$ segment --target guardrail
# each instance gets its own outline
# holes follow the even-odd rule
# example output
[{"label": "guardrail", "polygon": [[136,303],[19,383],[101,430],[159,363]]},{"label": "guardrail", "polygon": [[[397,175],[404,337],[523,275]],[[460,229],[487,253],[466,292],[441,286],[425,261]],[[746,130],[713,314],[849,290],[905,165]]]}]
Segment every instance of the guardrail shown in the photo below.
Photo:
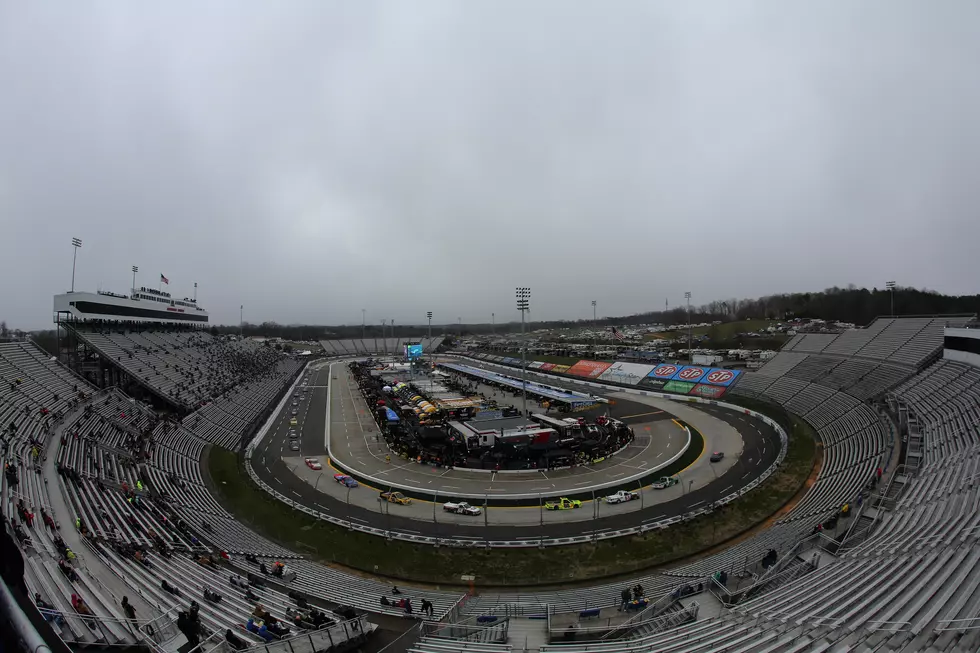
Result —
[{"label": "guardrail", "polygon": [[[654,396],[674,401],[714,405],[754,417],[761,420],[774,429],[780,438],[781,446],[774,463],[748,485],[702,508],[654,522],[601,533],[596,532],[568,537],[525,540],[491,540],[487,539],[442,537],[403,532],[362,524],[313,509],[288,497],[275,489],[261,479],[251,465],[252,452],[265,436],[279,411],[275,411],[246,449],[244,462],[247,474],[257,486],[287,506],[323,521],[352,530],[386,538],[418,544],[474,549],[479,548],[529,548],[562,546],[585,543],[647,533],[668,528],[672,525],[692,520],[711,513],[717,508],[732,502],[761,484],[773,474],[785,458],[788,439],[787,435],[780,425],[769,417],[746,408],[719,401],[611,386],[584,381],[585,385],[646,396]],[[351,357],[341,360],[328,361],[328,365],[349,360],[356,360],[364,357]],[[528,369],[528,375],[536,373]],[[300,375],[297,382],[304,377]]]}]

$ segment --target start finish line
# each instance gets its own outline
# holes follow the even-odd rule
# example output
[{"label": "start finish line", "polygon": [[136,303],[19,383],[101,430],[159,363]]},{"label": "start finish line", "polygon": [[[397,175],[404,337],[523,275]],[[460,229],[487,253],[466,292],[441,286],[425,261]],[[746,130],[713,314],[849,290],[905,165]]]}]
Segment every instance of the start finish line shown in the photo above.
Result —
[{"label": "start finish line", "polygon": [[[528,391],[545,397],[553,401],[566,403],[575,408],[591,406],[603,402],[600,398],[590,395],[562,390],[527,380],[526,385]],[[524,386],[521,380],[491,371],[456,363],[440,363],[438,366],[506,386],[520,391]]]}]

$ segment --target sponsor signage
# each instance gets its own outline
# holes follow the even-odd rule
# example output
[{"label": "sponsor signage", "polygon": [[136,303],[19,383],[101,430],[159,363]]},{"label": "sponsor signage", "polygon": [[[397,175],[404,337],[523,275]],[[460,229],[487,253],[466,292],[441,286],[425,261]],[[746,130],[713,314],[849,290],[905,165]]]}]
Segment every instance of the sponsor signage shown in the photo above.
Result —
[{"label": "sponsor signage", "polygon": [[543,363],[539,361],[533,361],[528,364],[528,368],[531,369],[540,369],[544,363]]},{"label": "sponsor signage", "polygon": [[726,392],[727,388],[722,386],[703,384],[698,384],[694,389],[691,394],[711,399],[716,399],[721,397]]},{"label": "sponsor signage", "polygon": [[567,365],[554,365],[551,369],[552,372],[557,373],[566,373],[571,367]]},{"label": "sponsor signage", "polygon": [[671,379],[674,380],[695,383],[699,382],[705,375],[708,370],[706,368],[695,366],[685,366],[678,371]]},{"label": "sponsor signage", "polygon": [[663,388],[664,391],[680,394],[689,394],[691,390],[695,387],[695,383],[671,380],[666,382]]},{"label": "sponsor signage", "polygon": [[648,375],[652,377],[666,380],[670,379],[680,370],[680,366],[669,364],[662,364],[656,366]]},{"label": "sponsor signage", "polygon": [[703,383],[720,386],[730,386],[737,378],[740,373],[740,370],[733,370],[713,368],[708,370],[703,380]]},{"label": "sponsor signage", "polygon": [[604,372],[611,367],[611,363],[587,360],[580,360],[568,369],[567,374],[589,378],[597,378]]},{"label": "sponsor signage", "polygon": [[543,363],[539,368],[540,370],[545,371],[552,371],[555,366],[555,364],[549,363]]},{"label": "sponsor signage", "polygon": [[653,390],[662,390],[667,381],[666,379],[654,378],[656,377],[648,376],[640,380],[639,385],[640,387],[649,388]]},{"label": "sponsor signage", "polygon": [[504,358],[502,362],[511,365],[520,364],[521,361],[519,359],[508,357],[509,358]]},{"label": "sponsor signage", "polygon": [[632,385],[638,385],[654,368],[654,366],[634,363],[614,363],[597,378],[601,381],[606,381]]}]

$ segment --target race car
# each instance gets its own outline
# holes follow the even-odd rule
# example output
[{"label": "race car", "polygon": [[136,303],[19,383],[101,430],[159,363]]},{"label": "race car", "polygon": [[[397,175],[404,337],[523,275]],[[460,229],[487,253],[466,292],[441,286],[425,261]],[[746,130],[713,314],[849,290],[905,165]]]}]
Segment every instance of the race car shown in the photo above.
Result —
[{"label": "race car", "polygon": [[654,489],[665,489],[669,487],[678,483],[678,479],[674,477],[662,477],[652,483],[651,486]]},{"label": "race car", "polygon": [[573,500],[563,497],[556,502],[549,501],[543,506],[547,510],[557,510],[576,509],[581,507],[581,500]]},{"label": "race car", "polygon": [[724,457],[724,452],[716,451],[711,454],[710,459],[709,457],[710,462],[720,462]]},{"label": "race car", "polygon": [[444,511],[458,514],[473,515],[477,515],[481,514],[481,508],[473,506],[465,502],[448,502],[443,505]]},{"label": "race car", "polygon": [[379,497],[379,500],[386,501],[390,503],[397,503],[403,505],[407,505],[411,503],[411,499],[405,496],[400,492],[382,492]]},{"label": "race car", "polygon": [[358,487],[358,482],[354,479],[348,475],[339,473],[334,475],[335,481],[349,488]]},{"label": "race car", "polygon": [[313,470],[322,470],[322,465],[317,459],[313,458],[305,458],[305,462],[308,467]]},{"label": "race car", "polygon": [[641,498],[639,492],[620,490],[613,494],[605,497],[606,503],[612,504],[616,504],[630,501]]}]

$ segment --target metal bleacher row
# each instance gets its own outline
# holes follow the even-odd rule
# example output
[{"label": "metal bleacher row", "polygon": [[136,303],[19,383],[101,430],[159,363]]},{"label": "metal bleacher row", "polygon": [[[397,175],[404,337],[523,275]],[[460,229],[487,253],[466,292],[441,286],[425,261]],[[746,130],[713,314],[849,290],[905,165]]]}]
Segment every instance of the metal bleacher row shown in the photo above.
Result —
[{"label": "metal bleacher row", "polygon": [[[551,644],[540,651],[569,653],[609,651],[628,653],[682,652],[869,651],[921,653],[980,651],[980,370],[961,363],[941,360],[891,386],[886,397],[894,412],[905,411],[913,428],[909,443],[918,440],[923,462],[915,475],[900,466],[885,500],[859,517],[867,527],[808,573],[715,615],[662,632],[623,640]],[[825,472],[789,516],[811,511],[806,504],[853,500],[846,482],[829,488],[825,480],[842,477],[853,469],[870,470],[852,461],[866,459],[886,436],[878,431],[887,427],[875,412],[850,395],[838,390],[804,416],[819,432],[826,445],[825,471],[831,466],[840,470],[829,477]],[[931,350],[921,343],[909,348],[893,339],[885,346],[873,342],[876,333],[909,334],[915,325],[897,328],[891,320],[880,321],[858,339],[844,344],[824,337],[804,346],[837,346],[833,353],[844,355],[861,350],[893,359],[896,351],[909,351],[908,365],[930,358],[941,345],[941,334],[931,331]],[[802,358],[789,365],[784,360],[774,368],[780,375],[748,375],[764,379],[741,392],[757,396],[772,387],[778,378],[801,365]],[[771,533],[796,528],[786,540],[797,541],[809,531],[802,522],[789,519],[753,539],[772,537]],[[786,397],[790,387],[827,396],[827,391],[792,383],[774,388],[788,409],[809,405]],[[831,364],[811,362],[802,372],[808,381],[818,377],[817,369],[829,369]],[[809,499],[819,491],[828,494],[826,501]],[[798,346],[802,337],[788,344]]]},{"label": "metal bleacher row", "polygon": [[445,339],[442,335],[430,338],[416,338],[412,339],[402,338],[376,338],[329,340],[321,340],[320,344],[328,356],[347,355],[354,356],[383,354],[396,355],[401,354],[405,345],[410,344],[421,343],[424,352],[436,351]]}]

